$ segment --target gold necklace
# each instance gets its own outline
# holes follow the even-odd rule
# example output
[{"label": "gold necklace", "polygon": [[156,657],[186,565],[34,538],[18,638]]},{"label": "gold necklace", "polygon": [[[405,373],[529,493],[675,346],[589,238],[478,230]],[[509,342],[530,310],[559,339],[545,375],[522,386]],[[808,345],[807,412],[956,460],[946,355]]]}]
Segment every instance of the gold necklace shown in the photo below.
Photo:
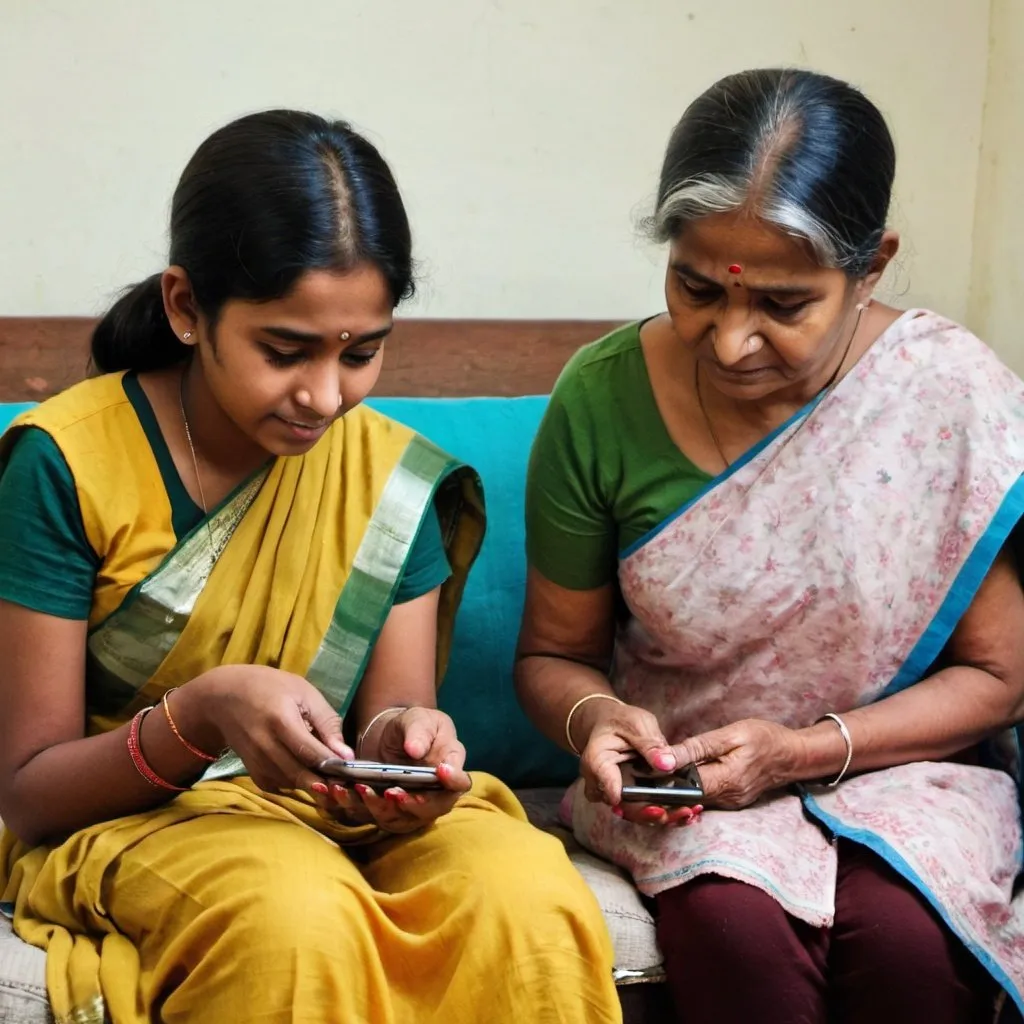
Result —
[{"label": "gold necklace", "polygon": [[196,481],[200,496],[201,506],[206,522],[210,546],[211,569],[213,568],[216,558],[212,528],[209,519],[209,510],[199,470],[197,457],[191,434],[189,422],[185,406],[185,387],[187,370],[183,370],[180,381],[179,392],[179,403],[185,434],[192,460]]},{"label": "gold necklace", "polygon": [[[703,400],[700,385],[700,361],[695,360],[694,388],[701,412],[710,437],[726,469],[732,464],[725,454]],[[840,372],[847,359],[860,324],[865,307],[859,304],[855,325],[845,348],[842,359],[828,380],[818,394],[828,393],[837,384]]]}]

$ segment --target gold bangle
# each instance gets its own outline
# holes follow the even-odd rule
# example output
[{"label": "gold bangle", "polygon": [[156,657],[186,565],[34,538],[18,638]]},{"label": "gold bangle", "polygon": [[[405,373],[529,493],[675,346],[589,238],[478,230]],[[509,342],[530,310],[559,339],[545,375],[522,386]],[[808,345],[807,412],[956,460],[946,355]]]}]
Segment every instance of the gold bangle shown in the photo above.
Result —
[{"label": "gold bangle", "polygon": [[361,751],[363,743],[367,735],[373,727],[380,719],[386,715],[394,713],[402,713],[410,708],[406,706],[393,706],[384,709],[371,718],[369,722],[359,733],[357,737],[356,748],[357,757],[361,756]]},{"label": "gold bangle", "polygon": [[181,734],[171,713],[168,697],[179,688],[173,687],[164,692],[162,699],[162,705],[168,723],[173,734],[179,741],[192,755],[205,762],[212,764],[219,760],[221,755],[212,755],[203,751],[191,743]]},{"label": "gold bangle", "polygon": [[586,695],[577,701],[572,707],[568,713],[565,724],[565,734],[568,748],[577,756],[581,756],[581,752],[574,742],[571,733],[571,726],[574,714],[582,705],[591,700],[596,699],[602,699],[611,700],[621,705],[625,703],[621,699],[611,694],[600,692],[595,692]]}]

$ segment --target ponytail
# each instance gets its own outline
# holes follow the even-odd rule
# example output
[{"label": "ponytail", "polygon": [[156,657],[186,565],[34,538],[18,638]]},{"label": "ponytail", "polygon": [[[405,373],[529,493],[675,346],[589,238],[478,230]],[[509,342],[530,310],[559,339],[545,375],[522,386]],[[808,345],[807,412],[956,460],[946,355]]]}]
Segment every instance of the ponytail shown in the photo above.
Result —
[{"label": "ponytail", "polygon": [[104,373],[126,370],[149,371],[167,368],[181,362],[188,356],[190,349],[173,332],[164,310],[160,274],[156,274],[128,289],[100,320],[93,333],[91,343],[92,362],[97,370]]}]

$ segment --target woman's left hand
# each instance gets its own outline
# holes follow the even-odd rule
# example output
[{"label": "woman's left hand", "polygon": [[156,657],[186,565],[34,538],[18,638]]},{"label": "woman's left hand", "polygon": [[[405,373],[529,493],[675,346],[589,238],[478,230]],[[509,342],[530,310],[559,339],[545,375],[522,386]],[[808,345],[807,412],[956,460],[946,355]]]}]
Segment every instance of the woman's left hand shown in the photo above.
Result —
[{"label": "woman's left hand", "polygon": [[422,828],[450,811],[460,796],[471,789],[471,780],[464,770],[465,748],[458,739],[451,718],[435,708],[414,707],[389,716],[381,728],[375,751],[371,750],[372,759],[385,763],[411,764],[435,767],[442,789],[417,791],[391,787],[379,794],[368,786],[358,784],[350,787],[330,780],[328,794],[314,794],[322,809],[349,823],[375,823],[384,831],[399,834],[409,833]]},{"label": "woman's left hand", "polygon": [[725,809],[740,809],[753,803],[765,793],[788,785],[801,777],[799,767],[802,759],[803,741],[796,731],[776,723],[758,719],[746,719],[725,727],[691,737],[673,747],[679,765],[698,763],[705,796],[704,806]]}]

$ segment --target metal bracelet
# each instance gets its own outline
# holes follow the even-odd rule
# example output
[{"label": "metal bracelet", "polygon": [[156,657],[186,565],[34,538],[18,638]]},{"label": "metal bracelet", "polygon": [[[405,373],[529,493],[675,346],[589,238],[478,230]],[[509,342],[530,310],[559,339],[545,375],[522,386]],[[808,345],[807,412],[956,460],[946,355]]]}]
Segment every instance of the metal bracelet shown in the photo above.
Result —
[{"label": "metal bracelet", "polygon": [[384,709],[376,714],[360,732],[357,737],[356,746],[356,751],[357,757],[361,756],[361,751],[363,743],[366,737],[375,724],[384,716],[395,713],[402,713],[410,708],[407,706],[393,706]]},{"label": "metal bracelet", "polygon": [[819,719],[815,724],[829,719],[837,725],[846,746],[846,758],[841,770],[834,780],[825,784],[829,788],[836,788],[846,775],[851,765],[854,750],[852,738],[848,728],[843,720],[837,713],[827,713]]},{"label": "metal bracelet", "polygon": [[625,703],[616,696],[601,692],[595,692],[586,695],[577,701],[572,707],[568,713],[565,724],[565,734],[568,748],[577,756],[581,756],[581,752],[576,745],[571,734],[571,726],[574,715],[579,708],[588,701],[595,699],[604,699],[611,700],[619,704]]}]

